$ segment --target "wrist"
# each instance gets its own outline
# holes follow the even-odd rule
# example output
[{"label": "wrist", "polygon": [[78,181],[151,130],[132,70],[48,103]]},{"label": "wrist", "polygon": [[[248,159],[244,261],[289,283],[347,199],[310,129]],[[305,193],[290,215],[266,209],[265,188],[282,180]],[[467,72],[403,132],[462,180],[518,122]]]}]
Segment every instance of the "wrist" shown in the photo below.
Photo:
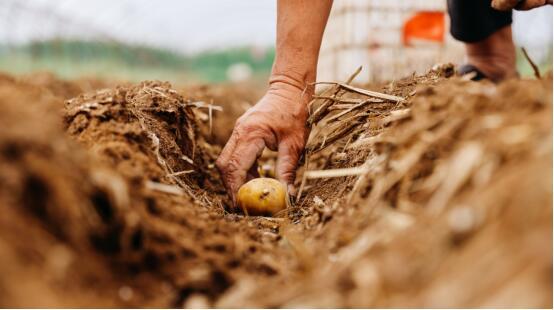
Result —
[{"label": "wrist", "polygon": [[313,85],[307,83],[305,84],[301,84],[282,77],[278,77],[271,79],[270,77],[269,87],[266,94],[281,97],[282,99],[286,99],[285,102],[290,103],[306,106],[311,99],[314,93],[313,89],[314,89]]},{"label": "wrist", "polygon": [[301,72],[290,70],[283,72],[276,72],[273,70],[269,78],[269,83],[270,85],[275,82],[279,82],[284,83],[303,90],[308,86],[312,86],[313,82],[315,82],[315,71],[305,71]]},{"label": "wrist", "polygon": [[[276,82],[288,84],[299,89],[304,90],[311,87],[316,78],[316,73],[317,59],[310,59],[313,57],[307,57],[304,55],[295,55],[295,57],[289,56],[288,57],[282,56],[281,57],[277,56],[273,65],[271,74],[269,80],[269,84],[276,83]],[[297,56],[299,59],[294,60]]]},{"label": "wrist", "polygon": [[274,92],[287,94],[291,96],[301,96],[301,102],[307,103],[312,97],[314,93],[315,87],[313,83],[315,82],[315,73],[296,73],[292,72],[282,73],[277,73],[273,72],[270,76],[269,81],[269,87],[268,92]]}]

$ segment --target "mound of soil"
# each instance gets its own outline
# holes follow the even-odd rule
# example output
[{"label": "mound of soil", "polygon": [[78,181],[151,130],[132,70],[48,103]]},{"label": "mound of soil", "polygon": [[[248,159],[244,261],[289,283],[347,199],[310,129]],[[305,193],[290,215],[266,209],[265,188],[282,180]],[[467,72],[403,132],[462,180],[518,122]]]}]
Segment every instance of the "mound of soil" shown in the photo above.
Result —
[{"label": "mound of soil", "polygon": [[236,120],[249,108],[257,102],[262,96],[264,88],[254,85],[242,83],[238,84],[206,85],[200,85],[188,86],[179,88],[180,93],[184,95],[191,104],[213,105],[216,108],[220,106],[221,110],[212,110],[211,118],[209,108],[199,109],[195,110],[197,120],[201,121],[199,128],[201,134],[210,143],[216,145],[224,145],[227,141],[231,134]]},{"label": "mound of soil", "polygon": [[[248,222],[236,216],[225,216],[220,201],[221,184],[212,182],[210,173],[177,174],[183,171],[207,171],[215,159],[208,147],[202,149],[196,146],[204,142],[194,134],[196,126],[191,108],[167,83],[149,82],[133,87],[99,91],[67,101],[64,113],[65,132],[56,109],[60,99],[44,89],[6,77],[1,83],[0,96],[2,122],[8,127],[2,133],[1,151],[2,226],[0,235],[2,258],[2,306],[180,306],[190,297],[208,304],[244,274],[250,273],[271,276],[278,273],[276,251],[268,252],[273,239],[262,236],[264,232],[271,233],[275,226],[268,219],[264,228],[258,230],[256,222]],[[67,292],[76,292],[66,299]],[[36,297],[32,299],[26,298],[29,293]]]},{"label": "mound of soil", "polygon": [[360,89],[344,84],[334,84],[310,104],[312,133],[297,179],[298,195],[286,218],[246,217],[226,212],[227,198],[213,164],[232,125],[235,112],[223,113],[209,104],[236,107],[241,98],[252,103],[255,98],[218,88],[184,88],[178,93],[167,83],[155,81],[91,91],[61,103],[82,84],[42,78],[41,82],[0,75],[0,193],[0,273],[0,306],[15,307],[111,306],[116,307],[461,307],[495,306],[552,307],[552,79],[507,81],[499,85],[450,78],[452,67],[442,67],[423,76],[415,76],[382,86]]},{"label": "mound of soil", "polygon": [[254,289],[231,293],[219,306],[238,306],[334,307],[551,307],[552,294],[552,77],[541,80],[511,80],[498,85],[485,82],[478,83],[457,79],[444,79],[446,67],[420,77],[401,80],[382,87],[381,92],[406,98],[399,101],[377,100],[347,86],[334,85],[311,104],[314,123],[305,156],[306,162],[297,175],[298,186],[303,189],[291,214],[297,233],[305,239],[299,244],[308,274],[271,281]]},{"label": "mound of soil", "polygon": [[[0,119],[2,126],[0,133],[0,206],[2,214],[0,218],[0,265],[2,276],[0,282],[0,305],[4,307],[26,307],[83,306],[94,303],[103,306],[115,305],[114,300],[117,290],[114,278],[103,260],[92,247],[91,240],[108,245],[113,227],[102,220],[110,189],[105,179],[97,178],[103,174],[111,176],[116,183],[119,179],[117,175],[109,174],[80,148],[66,139],[57,110],[60,105],[59,98],[41,88],[3,76],[0,80]],[[107,289],[94,296],[86,292],[92,286],[101,285]],[[106,293],[111,289],[113,293]]]}]

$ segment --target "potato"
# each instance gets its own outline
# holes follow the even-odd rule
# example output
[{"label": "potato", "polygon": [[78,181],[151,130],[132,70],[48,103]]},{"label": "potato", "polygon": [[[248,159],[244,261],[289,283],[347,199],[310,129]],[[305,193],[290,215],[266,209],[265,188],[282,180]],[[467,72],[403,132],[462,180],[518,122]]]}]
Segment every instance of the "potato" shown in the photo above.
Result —
[{"label": "potato", "polygon": [[285,186],[275,179],[269,178],[256,178],[242,185],[239,190],[237,196],[237,205],[248,215],[262,215],[273,216],[286,208],[286,191]]}]

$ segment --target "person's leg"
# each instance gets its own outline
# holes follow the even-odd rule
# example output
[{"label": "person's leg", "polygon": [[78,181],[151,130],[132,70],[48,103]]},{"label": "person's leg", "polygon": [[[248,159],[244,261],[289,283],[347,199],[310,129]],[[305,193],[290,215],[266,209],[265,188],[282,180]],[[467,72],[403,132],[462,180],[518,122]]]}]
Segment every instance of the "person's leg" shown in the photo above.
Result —
[{"label": "person's leg", "polygon": [[453,37],[465,43],[468,63],[476,68],[489,78],[496,81],[515,76],[517,75],[516,66],[516,57],[515,48],[512,39],[511,25],[512,21],[511,12],[502,12],[492,9],[490,0],[448,0],[448,9],[451,21],[451,33]]},{"label": "person's leg", "polygon": [[494,81],[498,81],[504,79],[517,76],[516,65],[516,54],[514,45],[512,39],[512,33],[511,26],[508,25],[496,31],[485,39],[480,41],[465,44],[467,59],[469,64],[474,66],[480,70],[483,74]]}]

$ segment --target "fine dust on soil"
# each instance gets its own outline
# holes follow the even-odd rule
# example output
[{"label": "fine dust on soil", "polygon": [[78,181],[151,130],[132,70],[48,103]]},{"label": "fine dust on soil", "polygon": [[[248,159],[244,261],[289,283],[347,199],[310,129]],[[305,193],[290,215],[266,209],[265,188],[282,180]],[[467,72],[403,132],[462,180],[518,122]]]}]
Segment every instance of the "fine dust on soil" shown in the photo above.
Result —
[{"label": "fine dust on soil", "polygon": [[[369,89],[405,98],[401,101],[377,100],[335,84],[311,104],[312,132],[296,182],[301,191],[285,218],[246,217],[227,212],[227,198],[213,164],[233,123],[231,119],[255,100],[256,95],[207,87],[176,91],[166,82],[150,82],[115,87],[101,81],[60,81],[49,75],[40,78],[0,76],[0,209],[0,273],[0,307],[206,307],[463,307],[492,306],[552,307],[552,78],[507,81],[499,85],[449,78],[448,67]],[[218,111],[212,104],[235,109],[228,113]],[[321,173],[338,172],[333,178]]]}]

